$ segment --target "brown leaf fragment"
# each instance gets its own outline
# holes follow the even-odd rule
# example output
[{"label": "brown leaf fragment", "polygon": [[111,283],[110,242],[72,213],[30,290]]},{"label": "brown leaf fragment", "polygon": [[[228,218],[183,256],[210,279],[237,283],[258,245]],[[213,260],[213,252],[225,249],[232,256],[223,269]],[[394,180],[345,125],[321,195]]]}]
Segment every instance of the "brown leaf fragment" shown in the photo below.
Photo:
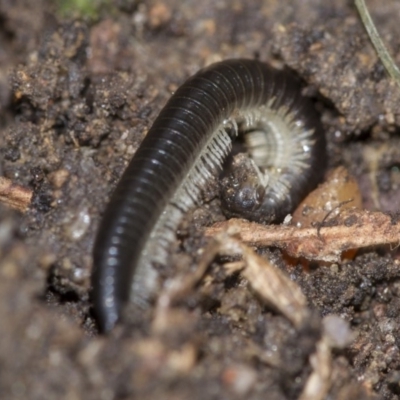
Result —
[{"label": "brown leaf fragment", "polygon": [[336,216],[346,209],[357,208],[362,209],[362,196],[357,182],[344,167],[340,166],[333,170],[329,171],[324,182],[309,194],[300,204],[293,213],[291,221],[291,225],[295,225],[302,228],[314,226],[316,221],[323,221],[328,217],[330,218]]},{"label": "brown leaf fragment", "polygon": [[[240,245],[244,261],[246,266],[242,272],[242,274],[249,282],[253,290],[268,304],[276,309],[292,322],[296,327],[300,327],[308,315],[307,300],[301,291],[300,287],[268,260],[261,257],[252,250],[246,246]],[[237,241],[238,245],[241,242]]]},{"label": "brown leaf fragment", "polygon": [[223,233],[214,238],[207,248],[203,251],[203,256],[194,272],[184,274],[167,281],[157,303],[153,326],[156,331],[164,330],[166,316],[173,303],[185,296],[201,280],[210,264],[217,254],[230,255],[241,254],[243,258],[243,263],[235,263],[235,268],[232,268],[232,273],[237,272],[239,266],[242,270],[241,274],[248,280],[251,287],[264,302],[282,314],[292,322],[295,327],[300,327],[309,315],[306,298],[302,293],[300,287],[269,261],[259,256],[251,249],[229,234]]},{"label": "brown leaf fragment", "polygon": [[[240,254],[243,258],[244,267],[241,273],[249,282],[251,287],[264,302],[282,314],[298,328],[306,321],[309,315],[309,311],[307,307],[307,301],[299,286],[288,277],[285,273],[280,270],[268,260],[256,254],[252,249],[245,245],[237,238],[227,235],[222,234],[216,237],[220,244],[219,254],[231,255]],[[232,234],[235,230],[231,228],[230,233]]]},{"label": "brown leaf fragment", "polygon": [[31,202],[33,194],[32,190],[22,186],[15,184],[10,180],[4,177],[0,177],[0,202],[12,208],[22,212],[26,212]]}]

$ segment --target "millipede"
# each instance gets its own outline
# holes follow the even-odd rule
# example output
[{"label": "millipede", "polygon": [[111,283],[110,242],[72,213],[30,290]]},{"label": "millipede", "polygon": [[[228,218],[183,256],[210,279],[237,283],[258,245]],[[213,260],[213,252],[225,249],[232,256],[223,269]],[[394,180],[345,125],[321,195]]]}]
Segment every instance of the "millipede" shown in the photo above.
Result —
[{"label": "millipede", "polygon": [[165,263],[170,245],[174,239],[176,230],[185,213],[201,202],[200,194],[210,176],[220,173],[237,136],[242,136],[247,155],[244,164],[250,173],[241,175],[234,169],[223,178],[221,199],[228,216],[238,216],[264,223],[276,222],[284,218],[322,178],[326,161],[324,137],[319,117],[311,100],[302,95],[302,87],[298,79],[289,71],[276,69],[258,60],[232,59],[210,65],[189,78],[171,97],[158,116],[120,179],[106,208],[99,227],[93,250],[92,295],[95,313],[101,332],[109,332],[120,319],[124,307],[129,300],[139,307],[148,307],[161,287],[155,263]]}]

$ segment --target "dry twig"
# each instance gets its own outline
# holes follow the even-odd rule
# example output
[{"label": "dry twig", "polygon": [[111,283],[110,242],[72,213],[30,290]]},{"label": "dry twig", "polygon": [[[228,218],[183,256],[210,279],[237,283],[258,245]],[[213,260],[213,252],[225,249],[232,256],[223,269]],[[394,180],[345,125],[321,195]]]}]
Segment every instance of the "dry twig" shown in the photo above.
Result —
[{"label": "dry twig", "polygon": [[327,395],[331,385],[332,360],[331,353],[331,349],[326,338],[324,337],[316,344],[316,352],[310,356],[310,360],[313,370],[308,379],[305,385],[299,400],[323,400]]},{"label": "dry twig", "polygon": [[229,230],[233,230],[238,233],[243,242],[259,246],[272,246],[284,249],[290,255],[294,257],[304,257],[310,260],[333,262],[339,262],[343,252],[347,250],[387,244],[399,245],[400,241],[400,222],[383,213],[364,210],[351,209],[343,212],[333,220],[328,221],[330,226],[315,228],[298,228],[294,226],[267,226],[238,219],[232,219],[228,221],[216,224],[206,230],[206,236],[213,236]]},{"label": "dry twig", "polygon": [[329,315],[323,319],[323,331],[322,336],[316,345],[315,353],[310,356],[310,363],[313,370],[305,384],[299,400],[322,400],[326,398],[332,383],[332,374],[334,366],[332,363],[332,349],[336,348],[343,349],[354,340],[354,335],[346,321],[335,315]]}]

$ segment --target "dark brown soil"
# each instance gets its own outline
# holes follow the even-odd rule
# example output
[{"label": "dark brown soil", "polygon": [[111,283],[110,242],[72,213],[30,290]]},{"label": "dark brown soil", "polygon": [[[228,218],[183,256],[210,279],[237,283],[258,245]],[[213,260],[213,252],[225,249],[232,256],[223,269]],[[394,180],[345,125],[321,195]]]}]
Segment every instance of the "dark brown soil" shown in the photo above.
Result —
[{"label": "dark brown soil", "polygon": [[[330,166],[346,165],[361,184],[365,207],[393,212],[400,211],[400,156],[398,134],[400,126],[400,90],[389,78],[377,58],[351,1],[322,2],[318,1],[173,0],[119,1],[103,10],[94,22],[56,17],[51,0],[0,1],[0,173],[16,183],[34,189],[33,205],[24,215],[0,206],[0,399],[18,399],[297,399],[312,369],[310,359],[321,331],[319,320],[304,329],[295,329],[287,319],[262,304],[239,274],[229,278],[218,260],[210,267],[208,284],[203,283],[171,313],[170,328],[158,334],[149,328],[150,315],[136,316],[106,337],[99,337],[90,311],[89,290],[91,250],[99,218],[118,179],[155,117],[170,95],[186,78],[211,61],[235,57],[257,57],[278,66],[289,66],[304,80],[307,93],[314,98],[326,130]],[[338,265],[308,268],[286,266],[278,251],[259,250],[275,260],[301,287],[317,317],[335,313],[348,321],[356,337],[349,346],[334,353],[332,386],[326,399],[400,399],[400,266],[398,252],[377,248],[358,254],[354,260]],[[180,228],[180,240],[166,275],[173,275],[177,269],[195,265],[194,250],[203,242],[201,228],[223,218],[216,197],[190,215]],[[400,66],[400,4],[396,1],[368,0],[368,5],[383,39]]]}]

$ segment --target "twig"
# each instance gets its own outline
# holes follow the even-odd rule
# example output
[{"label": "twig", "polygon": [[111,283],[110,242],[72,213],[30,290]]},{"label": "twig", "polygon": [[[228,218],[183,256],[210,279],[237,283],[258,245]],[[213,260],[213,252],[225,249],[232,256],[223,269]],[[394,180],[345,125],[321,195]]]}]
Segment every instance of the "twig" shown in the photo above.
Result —
[{"label": "twig", "polygon": [[316,351],[310,358],[310,363],[313,369],[313,371],[308,378],[301,394],[298,400],[323,400],[328,393],[331,385],[332,363],[331,349],[327,339],[323,336],[316,346]]},{"label": "twig", "polygon": [[310,363],[313,370],[307,379],[301,394],[298,400],[322,400],[326,398],[332,383],[335,368],[339,370],[340,366],[332,363],[332,349],[345,349],[355,338],[355,334],[352,332],[348,323],[337,315],[331,314],[323,318],[323,329],[322,336],[316,345],[315,351],[310,357]]},{"label": "twig", "polygon": [[304,257],[310,260],[333,262],[339,262],[343,251],[347,250],[387,244],[396,244],[400,242],[400,221],[395,221],[389,216],[380,212],[372,212],[364,210],[351,209],[344,211],[335,218],[335,226],[324,227],[320,228],[320,236],[316,228],[300,228],[293,226],[267,226],[249,222],[244,220],[234,219],[221,223],[216,224],[206,230],[206,236],[212,236],[228,230],[235,230],[244,242],[259,246],[273,246],[282,248],[290,255],[294,257]]}]

